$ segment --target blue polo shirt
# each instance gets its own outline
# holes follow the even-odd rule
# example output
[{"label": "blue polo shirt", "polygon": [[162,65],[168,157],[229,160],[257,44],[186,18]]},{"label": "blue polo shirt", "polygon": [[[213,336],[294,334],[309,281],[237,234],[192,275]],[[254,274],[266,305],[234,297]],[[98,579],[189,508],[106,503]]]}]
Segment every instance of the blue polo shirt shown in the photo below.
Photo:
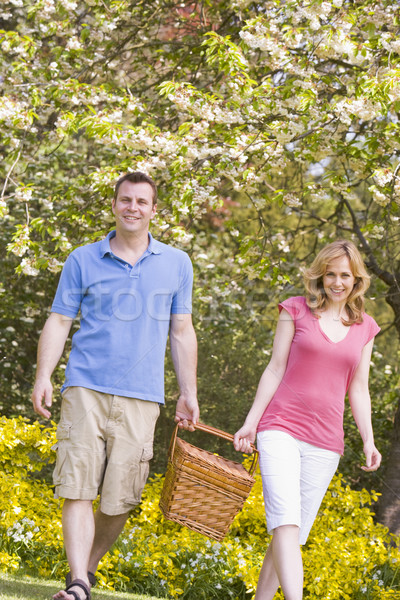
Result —
[{"label": "blue polo shirt", "polygon": [[65,262],[51,311],[74,319],[80,311],[80,327],[72,338],[72,346],[66,370],[66,377],[62,390],[70,386],[80,386],[106,393],[164,403],[164,361],[171,314],[190,314],[193,278],[192,265],[187,253],[155,240],[149,233],[149,246],[134,266],[113,254],[110,247],[110,240],[116,233],[112,230],[104,240],[75,249]]}]

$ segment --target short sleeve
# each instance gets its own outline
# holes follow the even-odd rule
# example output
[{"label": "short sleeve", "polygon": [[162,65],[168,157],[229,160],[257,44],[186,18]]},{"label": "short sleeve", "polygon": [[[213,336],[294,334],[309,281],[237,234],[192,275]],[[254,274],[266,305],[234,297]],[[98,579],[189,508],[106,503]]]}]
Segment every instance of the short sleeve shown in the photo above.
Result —
[{"label": "short sleeve", "polygon": [[84,291],[83,292],[81,270],[78,261],[73,252],[67,259],[64,265],[59,282],[54,300],[50,311],[64,315],[71,318],[75,318],[79,311]]},{"label": "short sleeve", "polygon": [[193,269],[191,261],[189,257],[186,253],[182,252],[181,267],[179,281],[179,287],[173,296],[171,310],[171,314],[191,314],[192,310],[192,299],[193,277]]},{"label": "short sleeve", "polygon": [[297,297],[292,297],[285,300],[278,304],[278,308],[280,313],[284,308],[290,315],[295,322],[304,315],[308,307],[307,306],[305,298],[301,296],[295,296]]},{"label": "short sleeve", "polygon": [[368,326],[367,329],[367,337],[365,343],[366,344],[370,341],[378,334],[381,329],[373,318],[366,314],[363,315],[364,320]]}]

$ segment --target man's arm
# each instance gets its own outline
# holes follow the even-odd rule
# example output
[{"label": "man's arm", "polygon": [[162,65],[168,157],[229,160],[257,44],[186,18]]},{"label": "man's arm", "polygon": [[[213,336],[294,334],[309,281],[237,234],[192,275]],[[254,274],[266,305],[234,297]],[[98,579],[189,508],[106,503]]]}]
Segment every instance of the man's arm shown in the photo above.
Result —
[{"label": "man's arm", "polygon": [[31,398],[35,412],[40,415],[46,418],[50,418],[51,414],[48,409],[52,404],[52,394],[53,388],[51,382],[51,376],[62,355],[64,348],[72,323],[73,319],[57,313],[52,312],[49,316],[41,333],[38,346],[36,378]]},{"label": "man's arm", "polygon": [[188,425],[189,421],[196,423],[199,418],[199,410],[197,398],[197,385],[196,381],[197,373],[197,340],[190,314],[171,314],[170,342],[172,358],[178,382],[180,393],[176,408],[175,421],[182,427],[193,431],[193,427]]}]

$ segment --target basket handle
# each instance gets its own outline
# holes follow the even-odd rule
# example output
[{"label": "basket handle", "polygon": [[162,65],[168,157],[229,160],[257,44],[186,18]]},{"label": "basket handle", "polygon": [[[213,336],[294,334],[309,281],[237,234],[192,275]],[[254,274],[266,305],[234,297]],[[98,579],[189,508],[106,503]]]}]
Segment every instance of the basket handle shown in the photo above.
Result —
[{"label": "basket handle", "polygon": [[[228,441],[233,442],[234,436],[231,434],[208,425],[201,423],[191,423],[195,428],[197,430],[205,432]],[[258,459],[258,451],[254,444],[251,444],[252,451],[253,457],[252,463],[248,471],[250,475],[253,475],[257,465]],[[171,441],[169,449],[169,454],[171,458],[173,457],[175,448],[177,434],[179,428],[177,423],[174,431]]]}]

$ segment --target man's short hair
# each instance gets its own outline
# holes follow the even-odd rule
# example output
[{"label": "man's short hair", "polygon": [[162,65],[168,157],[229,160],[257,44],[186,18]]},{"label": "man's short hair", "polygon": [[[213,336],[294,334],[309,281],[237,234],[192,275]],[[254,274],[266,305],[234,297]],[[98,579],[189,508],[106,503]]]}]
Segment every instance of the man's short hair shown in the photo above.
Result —
[{"label": "man's short hair", "polygon": [[153,207],[157,202],[158,197],[157,192],[157,187],[155,183],[151,177],[144,173],[139,171],[134,172],[128,173],[121,177],[116,183],[114,191],[114,200],[116,200],[118,193],[119,188],[124,181],[128,181],[134,183],[148,183],[152,187],[153,193]]}]

